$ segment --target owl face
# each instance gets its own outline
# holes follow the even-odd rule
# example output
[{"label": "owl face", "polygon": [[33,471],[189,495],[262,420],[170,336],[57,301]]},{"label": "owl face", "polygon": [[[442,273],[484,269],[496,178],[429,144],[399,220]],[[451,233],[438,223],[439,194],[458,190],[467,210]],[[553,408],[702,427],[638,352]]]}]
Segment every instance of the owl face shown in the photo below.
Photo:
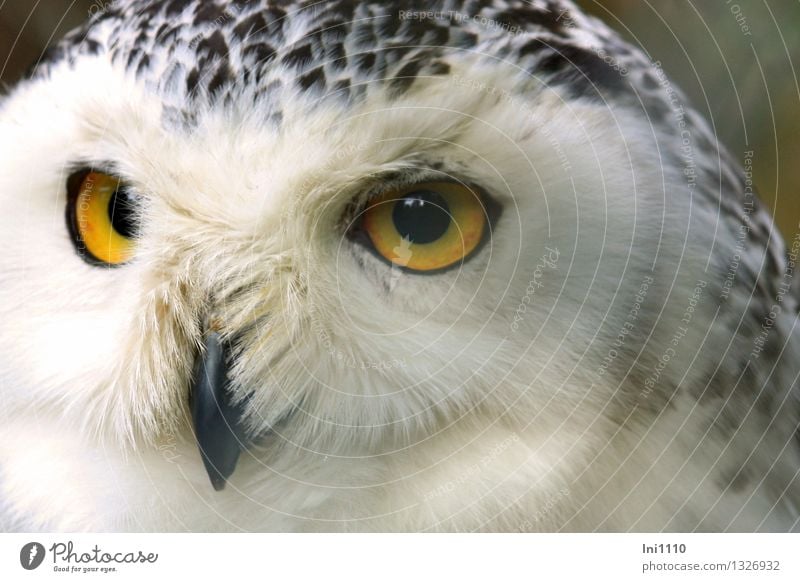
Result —
[{"label": "owl face", "polygon": [[[270,468],[288,458],[281,476],[323,487],[379,486],[434,467],[448,475],[448,459],[463,447],[513,441],[513,456],[483,474],[493,484],[524,481],[523,494],[558,483],[560,471],[541,471],[552,460],[589,454],[628,412],[625,388],[602,362],[608,350],[593,340],[617,334],[629,316],[630,303],[657,260],[661,279],[678,286],[695,284],[691,269],[702,261],[684,250],[705,245],[701,231],[688,235],[687,207],[664,202],[663,190],[683,183],[681,168],[665,161],[677,142],[653,131],[648,118],[634,108],[612,108],[601,99],[572,94],[561,84],[491,53],[503,40],[490,40],[477,51],[445,46],[437,55],[448,67],[416,77],[401,91],[381,78],[353,78],[365,86],[357,99],[295,82],[304,71],[275,60],[258,79],[232,81],[223,95],[207,91],[193,100],[164,81],[169,60],[193,58],[189,48],[170,57],[152,55],[158,74],[146,79],[133,73],[127,61],[102,51],[52,63],[46,76],[23,83],[0,108],[0,215],[4,217],[0,266],[0,366],[8,431],[32,418],[109,449],[139,451],[125,471],[158,491],[209,488],[194,443],[190,409],[196,369],[209,329],[225,340],[229,397],[240,409],[246,452],[231,480],[263,504],[275,503]],[[175,439],[184,449],[178,466],[152,461],[154,451]],[[297,49],[313,21],[297,18],[294,36],[275,49],[284,56]],[[419,477],[410,487],[419,494],[436,490],[438,477]],[[666,293],[653,287],[648,298],[676,312]],[[347,490],[354,500],[385,495]],[[643,316],[636,330],[645,337],[649,329]],[[683,261],[672,262],[671,248],[680,250]],[[328,458],[337,459],[336,469],[321,468]]]},{"label": "owl face", "polygon": [[[317,102],[303,95],[287,95],[280,128],[243,111],[200,110],[191,130],[165,125],[162,103],[99,59],[59,71],[47,82],[24,86],[4,109],[4,154],[16,171],[4,172],[4,196],[5,215],[17,217],[4,232],[18,266],[31,265],[13,294],[47,316],[34,327],[22,304],[8,311],[42,332],[29,340],[38,345],[70,332],[76,336],[55,349],[23,350],[41,377],[30,382],[40,386],[45,375],[92,377],[124,384],[122,368],[139,370],[129,393],[140,393],[145,385],[173,385],[167,392],[181,393],[204,317],[218,318],[221,330],[237,339],[244,362],[236,369],[251,382],[293,393],[308,381],[319,382],[349,402],[342,410],[360,409],[361,396],[398,395],[408,389],[411,372],[434,383],[443,366],[455,374],[429,398],[419,395],[425,409],[472,378],[501,339],[512,345],[516,328],[541,325],[539,309],[516,310],[535,274],[536,301],[546,314],[566,272],[597,261],[572,256],[576,242],[561,234],[575,225],[579,205],[596,212],[604,205],[604,184],[594,175],[572,183],[568,165],[592,173],[604,159],[620,168],[611,179],[618,190],[634,188],[624,144],[593,153],[589,122],[608,128],[615,122],[609,114],[589,104],[566,104],[545,88],[538,88],[540,104],[526,118],[513,102],[458,85],[450,76],[423,81],[400,100],[380,94],[356,107]],[[510,92],[513,88],[502,76],[464,67],[464,73]],[[308,379],[275,377],[285,359],[290,370],[305,369]],[[35,218],[45,224],[36,235],[21,235]],[[98,79],[90,92],[78,80],[89,76]],[[58,114],[57,123],[42,123],[45,109],[46,114]],[[95,193],[105,189],[118,191],[114,200]],[[52,295],[47,281],[59,281],[59,294]],[[452,366],[464,356],[471,364]]]}]

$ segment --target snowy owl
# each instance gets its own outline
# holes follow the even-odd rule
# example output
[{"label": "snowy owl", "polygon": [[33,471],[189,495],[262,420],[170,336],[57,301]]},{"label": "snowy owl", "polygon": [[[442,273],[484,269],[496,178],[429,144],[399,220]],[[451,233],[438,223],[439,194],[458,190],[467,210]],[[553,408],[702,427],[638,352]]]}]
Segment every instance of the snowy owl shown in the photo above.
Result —
[{"label": "snowy owl", "polygon": [[800,241],[786,247],[754,194],[748,153],[730,155],[658,64],[567,0],[445,0],[418,6],[406,2],[273,0],[119,0],[93,6],[90,22],[49,49],[30,75],[0,101],[0,468],[0,529],[7,531],[787,531],[797,529],[800,494],[798,287],[793,278]]}]

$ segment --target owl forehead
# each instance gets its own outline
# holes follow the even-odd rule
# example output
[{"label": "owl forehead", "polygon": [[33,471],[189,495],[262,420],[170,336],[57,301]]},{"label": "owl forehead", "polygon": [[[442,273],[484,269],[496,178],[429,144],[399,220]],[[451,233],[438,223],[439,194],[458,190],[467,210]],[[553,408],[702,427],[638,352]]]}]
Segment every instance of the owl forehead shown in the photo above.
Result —
[{"label": "owl forehead", "polygon": [[190,121],[199,102],[229,103],[245,97],[259,103],[262,115],[280,122],[284,101],[299,92],[353,103],[377,88],[399,97],[420,78],[449,73],[451,59],[462,53],[506,60],[533,74],[544,76],[550,85],[562,85],[575,92],[597,97],[599,89],[617,92],[630,90],[617,71],[598,55],[598,46],[608,51],[624,50],[624,46],[600,24],[581,15],[570,3],[559,0],[457,0],[428,3],[424,8],[411,9],[407,3],[397,2],[244,0],[240,2],[202,0],[117,0],[106,5],[85,27],[75,31],[49,51],[36,73],[46,75],[49,68],[66,60],[73,62],[82,56],[103,53],[159,94],[172,118]]},{"label": "owl forehead", "polygon": [[[196,130],[204,112],[224,112],[233,109],[270,122],[277,135],[309,126],[308,119],[327,119],[305,113],[318,104],[336,102],[340,118],[353,114],[377,91],[387,103],[407,97],[413,88],[434,78],[475,73],[462,84],[478,98],[483,90],[480,77],[488,68],[518,74],[521,87],[532,78],[551,88],[559,88],[568,99],[594,100],[619,106],[643,103],[652,115],[648,119],[670,133],[675,131],[668,98],[660,89],[649,62],[600,23],[583,15],[571,2],[551,0],[442,0],[417,10],[402,2],[362,2],[350,0],[328,0],[321,2],[258,0],[227,2],[207,0],[117,0],[105,6],[92,20],[53,48],[34,74],[46,78],[48,72],[99,58],[142,85],[162,103],[162,119]],[[291,144],[301,144],[311,166],[325,167],[328,162],[309,156],[309,141],[295,134]],[[352,147],[352,141],[320,142],[324,154],[338,147]],[[489,67],[463,68],[464,60],[483,60]],[[296,157],[291,160],[293,178],[304,179]],[[245,139],[235,131],[230,133],[237,153]],[[438,96],[429,90],[428,101]],[[271,143],[255,138],[254,144]],[[237,121],[226,127],[239,129]],[[369,165],[358,168],[369,174]],[[473,112],[483,117],[485,109]],[[364,136],[364,124],[357,135]]]}]

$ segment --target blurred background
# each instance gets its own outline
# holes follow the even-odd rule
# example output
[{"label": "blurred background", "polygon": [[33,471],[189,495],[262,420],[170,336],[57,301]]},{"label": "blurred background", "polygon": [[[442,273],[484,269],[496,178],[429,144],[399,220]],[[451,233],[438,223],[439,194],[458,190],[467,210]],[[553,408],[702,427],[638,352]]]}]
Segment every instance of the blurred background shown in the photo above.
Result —
[{"label": "blurred background", "polygon": [[[688,93],[692,102],[712,123],[719,137],[740,161],[745,151],[752,150],[755,179],[761,198],[769,205],[784,236],[789,240],[800,231],[800,87],[797,68],[800,64],[800,0],[657,0],[578,0],[584,9],[600,17],[661,64],[669,76]],[[35,62],[44,47],[84,20],[90,12],[98,11],[109,0],[0,0],[0,87],[11,85]],[[413,0],[409,0],[409,8],[420,6]]]}]

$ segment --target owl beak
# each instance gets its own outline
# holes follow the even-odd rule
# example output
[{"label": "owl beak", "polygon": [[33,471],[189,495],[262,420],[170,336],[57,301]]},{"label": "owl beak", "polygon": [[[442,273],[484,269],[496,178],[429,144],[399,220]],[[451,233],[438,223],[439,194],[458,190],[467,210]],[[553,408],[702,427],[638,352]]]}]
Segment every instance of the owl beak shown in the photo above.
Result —
[{"label": "owl beak", "polygon": [[217,492],[223,490],[227,480],[234,471],[241,451],[246,441],[242,422],[244,402],[234,403],[228,376],[228,347],[217,332],[211,331],[205,336],[203,353],[198,354],[195,365],[190,396],[190,404],[195,435],[201,456],[212,485]]}]

